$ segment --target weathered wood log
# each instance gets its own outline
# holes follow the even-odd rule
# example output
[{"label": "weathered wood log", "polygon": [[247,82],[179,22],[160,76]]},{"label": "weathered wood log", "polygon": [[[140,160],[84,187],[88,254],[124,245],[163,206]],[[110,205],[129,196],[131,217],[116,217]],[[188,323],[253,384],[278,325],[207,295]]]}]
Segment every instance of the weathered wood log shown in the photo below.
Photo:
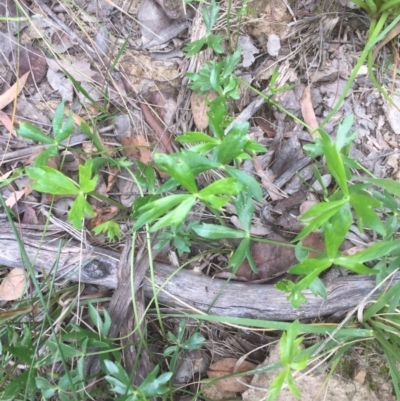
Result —
[{"label": "weathered wood log", "polygon": [[[209,311],[210,314],[222,316],[243,317],[271,320],[289,321],[297,319],[316,318],[344,312],[358,305],[375,287],[374,277],[365,276],[351,276],[339,278],[327,285],[328,299],[317,298],[309,291],[303,291],[308,302],[295,311],[286,299],[286,294],[275,289],[273,285],[230,282],[211,278],[205,275],[182,269],[177,272],[175,268],[165,264],[154,262],[155,287],[159,289],[157,296],[160,303],[170,306],[189,307],[206,313],[212,303],[216,299]],[[93,247],[83,248],[75,241],[63,241],[56,237],[47,237],[41,242],[40,236],[35,237],[24,232],[22,239],[27,253],[36,271],[57,276],[57,280],[71,280],[100,285],[112,289],[117,288],[117,268],[120,255],[115,252]],[[19,267],[23,266],[17,242],[13,234],[9,232],[0,234],[0,265],[11,267]],[[149,273],[144,282],[144,291],[146,299],[150,299],[154,296]],[[392,285],[400,280],[399,273],[390,284]],[[54,264],[59,259],[58,265]]]}]

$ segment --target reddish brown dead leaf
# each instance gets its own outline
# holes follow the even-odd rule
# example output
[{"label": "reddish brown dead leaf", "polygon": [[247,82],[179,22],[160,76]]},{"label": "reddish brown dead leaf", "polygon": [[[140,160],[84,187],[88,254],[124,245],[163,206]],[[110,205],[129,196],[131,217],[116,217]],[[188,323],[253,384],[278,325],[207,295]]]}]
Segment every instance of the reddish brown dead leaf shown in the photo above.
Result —
[{"label": "reddish brown dead leaf", "polygon": [[27,205],[25,205],[23,217],[21,223],[24,224],[36,225],[39,223],[35,210],[31,207]]},{"label": "reddish brown dead leaf", "polygon": [[174,149],[172,145],[171,136],[168,130],[163,128],[158,121],[147,104],[141,102],[140,106],[144,117],[146,121],[156,134],[161,143],[165,149],[169,153],[174,153]]},{"label": "reddish brown dead leaf", "polygon": [[28,72],[32,72],[31,73],[27,81],[28,84],[39,83],[45,76],[47,72],[48,67],[45,56],[41,50],[34,47],[28,44],[26,47],[21,49],[19,57],[19,75],[21,76]]},{"label": "reddish brown dead leaf", "polygon": [[[251,269],[247,261],[244,261],[236,273],[236,276],[245,277],[250,281],[259,280],[267,280],[284,274],[296,261],[293,247],[279,245],[275,244],[256,242],[251,248],[251,252],[258,270],[258,274],[255,274]],[[325,251],[324,242],[321,236],[316,233],[311,233],[302,240],[303,246],[316,250],[314,252],[310,252],[310,257],[314,257],[319,253]],[[289,243],[281,236],[277,232],[272,232],[267,235],[267,239],[289,245]]]},{"label": "reddish brown dead leaf", "polygon": [[1,110],[0,111],[0,122],[5,126],[8,131],[12,131],[13,127],[12,122],[8,115]]},{"label": "reddish brown dead leaf", "polygon": [[89,225],[90,225],[89,229],[92,229],[97,226],[112,219],[118,214],[119,210],[116,206],[107,206],[99,208],[95,208],[94,213],[94,218],[90,220]]},{"label": "reddish brown dead leaf", "polygon": [[0,96],[0,110],[1,110],[9,104],[15,99],[16,99],[19,94],[25,85],[25,84],[30,73],[30,71],[27,71],[23,76],[18,79],[17,80],[15,84],[11,86],[8,90],[1,95]]},{"label": "reddish brown dead leaf", "polygon": [[5,202],[8,207],[11,208],[24,196],[25,192],[25,190],[21,190],[11,193],[11,195],[7,198],[6,202]]},{"label": "reddish brown dead leaf", "polygon": [[255,117],[254,120],[255,122],[269,138],[272,138],[276,136],[276,130],[272,128],[268,122],[264,119],[260,117]]},{"label": "reddish brown dead leaf", "polygon": [[142,163],[147,164],[151,161],[152,157],[152,152],[149,148],[149,145],[145,137],[141,134],[138,134],[134,137],[129,137],[121,138],[121,143],[124,147],[123,152],[125,156],[130,157],[134,157],[140,160]]},{"label": "reddish brown dead leaf", "polygon": [[[239,359],[229,358],[224,358],[210,366],[207,372],[208,378],[217,378],[221,377],[237,372],[244,372],[252,370],[256,368],[256,365],[247,361],[243,361],[236,369],[236,365]],[[230,378],[226,379],[221,379],[216,382],[216,386],[222,390],[226,391],[237,392],[241,393],[247,390],[248,387],[240,383],[237,378]],[[241,376],[239,380],[248,384],[252,381],[253,376]]]},{"label": "reddish brown dead leaf", "polygon": [[20,268],[15,268],[10,271],[0,284],[0,300],[9,301],[16,300],[20,298],[24,294],[25,290],[25,279],[24,270]]},{"label": "reddish brown dead leaf", "polygon": [[306,123],[311,129],[310,133],[314,138],[315,136],[314,132],[319,126],[319,124],[316,117],[312,103],[311,98],[310,85],[308,85],[304,90],[302,96],[300,100],[301,109],[303,118]]},{"label": "reddish brown dead leaf", "polygon": [[201,95],[196,94],[193,92],[190,99],[191,103],[191,109],[193,117],[194,122],[198,130],[203,130],[207,128],[209,123],[207,112],[209,111],[209,107],[206,103],[206,100],[214,100],[218,95],[214,92],[210,92],[209,94]]}]

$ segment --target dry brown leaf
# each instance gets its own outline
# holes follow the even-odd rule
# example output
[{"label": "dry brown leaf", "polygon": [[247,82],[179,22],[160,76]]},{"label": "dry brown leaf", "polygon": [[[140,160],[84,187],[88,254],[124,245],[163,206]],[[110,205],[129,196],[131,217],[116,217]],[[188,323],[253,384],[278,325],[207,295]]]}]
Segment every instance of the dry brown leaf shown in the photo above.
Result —
[{"label": "dry brown leaf", "polygon": [[138,134],[134,137],[129,137],[121,138],[121,144],[125,147],[122,151],[126,157],[134,157],[140,160],[142,163],[147,164],[151,161],[152,157],[152,152],[149,148],[149,144],[145,138],[142,134]]},{"label": "dry brown leaf", "polygon": [[13,128],[11,119],[10,119],[8,115],[1,110],[0,111],[0,122],[5,126],[8,131],[12,131]]},{"label": "dry brown leaf", "polygon": [[[229,358],[224,358],[210,366],[207,372],[208,378],[217,378],[221,377],[237,372],[244,372],[252,370],[256,368],[256,365],[247,361],[243,361],[237,368],[236,365],[239,359]],[[226,391],[242,393],[249,388],[243,384],[239,382],[237,378],[229,378],[227,379],[221,379],[216,382],[216,386],[222,390]],[[238,379],[241,381],[250,384],[253,376],[242,376]]]},{"label": "dry brown leaf", "polygon": [[314,137],[315,137],[315,133],[314,132],[319,126],[314,110],[311,99],[311,93],[310,91],[311,87],[309,84],[304,90],[302,96],[300,100],[301,109],[303,118],[306,123],[311,129],[310,134]]},{"label": "dry brown leaf", "polygon": [[[254,369],[258,366],[253,363],[247,361],[243,361],[237,368],[236,365],[239,359],[229,358],[224,358],[217,362],[212,364],[208,369],[207,374],[209,378],[214,379],[220,377],[226,376],[236,372],[246,372]],[[214,384],[222,390],[227,391],[231,391],[237,393],[242,393],[247,390],[248,387],[238,381],[238,379],[233,377],[234,378],[224,379],[219,380]],[[253,376],[241,376],[240,379],[243,382],[250,384]]]},{"label": "dry brown leaf", "polygon": [[23,75],[27,72],[31,72],[31,74],[27,80],[28,84],[39,83],[43,80],[47,72],[47,66],[46,59],[43,52],[39,49],[32,46],[29,44],[25,47],[21,48],[19,56],[19,75]]},{"label": "dry brown leaf", "polygon": [[207,128],[209,123],[207,112],[209,111],[209,107],[205,104],[207,99],[211,101],[215,99],[218,95],[214,92],[204,95],[198,95],[193,92],[190,99],[191,103],[191,109],[193,117],[194,122],[198,130],[203,130]]},{"label": "dry brown leaf", "polygon": [[25,290],[25,273],[23,269],[19,268],[16,268],[11,270],[8,274],[3,280],[0,285],[0,300],[9,301],[16,300],[20,298],[24,294]]},{"label": "dry brown leaf", "polygon": [[25,190],[19,190],[21,191],[16,191],[12,193],[11,194],[5,202],[8,207],[11,208],[25,195]]},{"label": "dry brown leaf", "polygon": [[19,94],[25,85],[25,84],[30,73],[30,71],[28,71],[21,77],[5,92],[1,95],[0,96],[0,110],[1,110],[9,104],[15,99],[16,99]]}]

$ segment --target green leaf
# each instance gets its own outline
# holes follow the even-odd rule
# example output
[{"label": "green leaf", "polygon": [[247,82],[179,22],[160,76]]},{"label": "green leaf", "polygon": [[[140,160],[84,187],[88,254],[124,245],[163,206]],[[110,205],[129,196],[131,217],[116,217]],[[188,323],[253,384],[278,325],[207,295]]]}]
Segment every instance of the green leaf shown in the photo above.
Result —
[{"label": "green leaf", "polygon": [[25,170],[29,178],[36,182],[31,184],[31,188],[35,190],[40,192],[47,193],[55,195],[72,195],[79,194],[80,190],[77,185],[74,181],[67,177],[62,173],[50,167],[45,166],[39,167],[31,167],[27,166]]},{"label": "green leaf", "polygon": [[168,372],[161,374],[158,378],[157,375],[159,370],[159,366],[156,366],[153,371],[149,373],[139,387],[145,396],[151,398],[160,395],[164,394],[169,391],[169,387],[164,385],[170,380],[172,376],[172,372]]},{"label": "green leaf", "polygon": [[352,114],[347,116],[341,124],[339,124],[336,137],[336,141],[335,142],[337,147],[339,151],[356,139],[357,135],[357,133],[356,132],[349,136],[348,135],[354,122],[354,117]]},{"label": "green leaf", "polygon": [[389,179],[377,179],[366,177],[365,177],[359,179],[362,179],[365,181],[372,183],[375,185],[387,190],[388,191],[398,197],[400,197],[400,182]]},{"label": "green leaf", "polygon": [[84,193],[89,193],[95,190],[98,178],[98,176],[97,175],[91,179],[92,173],[93,164],[93,160],[91,158],[86,161],[84,165],[80,165],[79,168],[79,180],[81,191]]},{"label": "green leaf", "polygon": [[325,299],[327,298],[327,294],[326,289],[323,283],[319,278],[320,277],[316,277],[311,283],[309,287],[309,288],[311,291],[315,296],[319,296]]},{"label": "green leaf", "polygon": [[32,140],[36,142],[40,142],[51,145],[55,143],[54,139],[45,134],[44,132],[39,129],[35,126],[27,122],[22,122],[19,124],[19,128],[16,128],[16,131],[21,137]]},{"label": "green leaf", "polygon": [[61,130],[64,117],[64,112],[65,104],[63,100],[56,109],[54,114],[52,123],[53,129],[53,134],[57,141],[58,141],[57,136]]},{"label": "green leaf", "polygon": [[196,197],[189,197],[181,203],[173,210],[161,218],[151,227],[150,232],[154,232],[162,228],[169,226],[176,226],[182,223],[192,208],[196,201]]},{"label": "green leaf", "polygon": [[162,170],[167,172],[177,181],[185,188],[192,193],[196,193],[198,192],[195,180],[193,173],[184,159],[179,153],[174,157],[164,154],[156,153],[153,158],[156,165]]},{"label": "green leaf", "polygon": [[216,153],[218,162],[224,165],[228,163],[234,159],[243,152],[243,149],[248,140],[247,137],[247,133],[249,129],[249,122],[244,122],[239,124],[234,124],[228,134],[224,138],[222,142],[218,148]]},{"label": "green leaf", "polygon": [[70,136],[73,132],[74,127],[73,123],[72,114],[72,110],[70,110],[67,119],[66,123],[62,126],[64,115],[64,103],[61,103],[56,110],[53,121],[53,133],[54,137],[58,143],[60,143]]},{"label": "green leaf", "polygon": [[69,213],[68,220],[76,229],[81,230],[83,226],[83,221],[86,214],[90,217],[94,217],[94,212],[91,206],[87,201],[83,194],[79,194],[75,200],[72,205]]},{"label": "green leaf", "polygon": [[199,199],[206,199],[210,195],[226,194],[227,195],[235,195],[242,191],[243,191],[244,185],[240,182],[233,178],[224,178],[213,182],[206,187],[200,191],[198,195]]},{"label": "green leaf", "polygon": [[211,0],[210,5],[208,9],[205,7],[202,8],[202,14],[204,25],[206,26],[207,34],[210,34],[213,27],[217,20],[220,6],[216,4],[215,0]]},{"label": "green leaf", "polygon": [[347,259],[358,263],[362,263],[369,262],[373,260],[376,260],[382,257],[390,256],[393,251],[397,251],[400,246],[400,240],[396,240],[394,241],[381,241],[374,244],[370,246],[364,250],[354,255],[343,257],[336,258],[334,263],[339,263],[338,260]]},{"label": "green leaf", "polygon": [[223,52],[222,44],[224,40],[221,36],[212,34],[210,34],[209,36],[208,34],[207,40],[208,46],[212,48],[213,49],[215,53],[220,54]]},{"label": "green leaf", "polygon": [[291,373],[289,372],[286,378],[288,387],[289,389],[296,397],[301,398],[301,393],[296,384]]},{"label": "green leaf", "polygon": [[105,152],[105,149],[100,138],[98,133],[97,133],[96,129],[93,129],[93,133],[92,131],[88,124],[84,123],[86,122],[81,122],[80,129],[93,143],[97,149],[101,152]]},{"label": "green leaf", "polygon": [[175,139],[177,142],[184,143],[205,142],[212,143],[216,145],[218,145],[220,142],[206,134],[201,132],[186,132],[185,134],[180,136]]},{"label": "green leaf", "polygon": [[384,236],[387,233],[381,220],[374,210],[371,209],[374,207],[381,207],[381,203],[368,195],[353,193],[355,194],[351,194],[350,201],[362,223],[364,224],[378,233]]},{"label": "green leaf", "polygon": [[56,145],[52,145],[43,151],[36,157],[34,165],[36,167],[40,167],[45,166],[49,158],[53,156],[58,156],[59,152],[58,151],[58,146]]},{"label": "green leaf", "polygon": [[233,201],[240,221],[242,225],[244,232],[245,230],[248,234],[250,231],[252,219],[254,212],[254,203],[249,194],[244,192],[239,193],[236,200]]},{"label": "green leaf", "polygon": [[225,58],[223,64],[224,62],[224,71],[222,77],[222,78],[226,78],[233,73],[233,72],[241,57],[241,49],[237,48],[235,52],[232,55],[228,54]]},{"label": "green leaf", "polygon": [[231,228],[218,225],[203,223],[193,227],[193,231],[198,235],[204,238],[216,240],[226,238],[237,238],[235,239],[245,238],[246,234],[242,231],[236,230]]},{"label": "green leaf", "polygon": [[276,399],[279,395],[280,394],[287,375],[287,370],[283,370],[282,372],[278,374],[270,385],[268,394],[267,401],[272,401]]},{"label": "green leaf", "polygon": [[230,259],[228,264],[228,268],[232,268],[234,274],[237,271],[243,262],[247,255],[251,253],[250,250],[250,238],[246,237],[241,242]]},{"label": "green leaf", "polygon": [[339,257],[335,259],[335,264],[345,268],[349,270],[353,271],[358,274],[363,275],[361,274],[368,275],[377,274],[380,272],[378,271],[367,267],[363,264],[353,260],[346,257]]},{"label": "green leaf", "polygon": [[186,340],[182,346],[183,349],[189,350],[193,350],[201,348],[202,343],[207,340],[197,332],[194,333],[194,334],[190,336],[188,340]]},{"label": "green leaf", "polygon": [[120,232],[120,227],[114,220],[110,220],[100,224],[92,229],[92,230],[96,236],[102,233],[107,233],[108,238],[111,242],[117,239],[120,240],[122,237],[121,230]]},{"label": "green leaf", "polygon": [[209,126],[212,132],[216,138],[222,141],[224,137],[224,124],[226,119],[227,113],[226,101],[224,96],[219,96],[210,103],[210,109],[207,113],[209,120]]},{"label": "green leaf", "polygon": [[307,223],[306,227],[299,233],[293,241],[297,241],[303,238],[320,227],[334,215],[338,212],[347,201],[344,199],[342,200],[322,203],[315,205],[300,218],[303,220],[308,218],[310,214],[313,215],[317,214],[317,217]]},{"label": "green leaf", "polygon": [[332,265],[332,262],[328,259],[322,259],[310,258],[290,268],[288,271],[291,274],[304,274],[304,275],[312,273],[318,271],[322,271],[326,269]]},{"label": "green leaf", "polygon": [[41,390],[43,395],[45,398],[49,398],[53,396],[57,390],[57,387],[53,385],[46,379],[42,377],[37,377],[36,376],[35,381],[37,388]]},{"label": "green leaf", "polygon": [[192,197],[192,195],[182,194],[178,194],[174,195],[171,195],[146,204],[138,210],[139,217],[133,227],[133,231],[137,230],[145,224],[150,224],[170,209],[174,207],[178,204],[183,202],[187,199]]},{"label": "green leaf", "polygon": [[258,181],[243,171],[232,167],[226,166],[223,170],[230,176],[235,178],[243,184],[244,184],[253,198],[259,201],[262,201],[263,195],[262,189]]},{"label": "green leaf", "polygon": [[344,164],[339,151],[327,133],[320,129],[319,130],[322,140],[324,152],[329,170],[334,177],[336,181],[341,189],[345,197],[349,197],[349,192],[347,182],[347,178],[345,169]]},{"label": "green leaf", "polygon": [[342,208],[324,224],[324,234],[325,246],[327,254],[329,258],[333,258],[337,256],[337,253],[347,234],[351,226],[353,221],[353,217],[351,212],[350,205],[347,203],[342,206]]},{"label": "green leaf", "polygon": [[196,54],[200,52],[203,48],[206,43],[207,38],[205,37],[203,37],[198,40],[185,44],[184,48],[183,46],[183,51],[187,52],[186,57],[191,57]]}]

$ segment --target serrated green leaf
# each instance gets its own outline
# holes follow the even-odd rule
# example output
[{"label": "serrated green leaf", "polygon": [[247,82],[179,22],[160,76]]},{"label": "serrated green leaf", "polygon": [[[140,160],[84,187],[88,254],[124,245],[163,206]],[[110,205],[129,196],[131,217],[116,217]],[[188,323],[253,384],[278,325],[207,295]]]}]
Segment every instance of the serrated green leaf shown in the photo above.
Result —
[{"label": "serrated green leaf", "polygon": [[252,219],[254,212],[254,203],[250,196],[244,192],[239,193],[236,200],[233,201],[236,209],[237,214],[243,228],[243,230],[249,233],[250,231]]},{"label": "serrated green leaf", "polygon": [[309,287],[309,288],[311,291],[315,296],[319,296],[325,299],[327,298],[327,294],[326,289],[323,283],[319,278],[320,277],[316,277],[311,283]]},{"label": "serrated green leaf", "polygon": [[222,78],[226,78],[233,73],[234,70],[236,66],[239,62],[241,57],[241,49],[237,48],[235,52],[232,54],[228,54],[225,58],[223,62],[224,64],[224,69],[223,73]]},{"label": "serrated green leaf", "polygon": [[211,0],[210,5],[207,9],[207,7],[203,7],[202,10],[202,15],[204,24],[206,27],[207,34],[210,34],[212,29],[214,25],[217,20],[219,11],[219,5],[214,1],[216,0]]},{"label": "serrated green leaf", "polygon": [[69,178],[59,171],[47,166],[40,167],[26,167],[26,172],[29,178],[36,182],[31,184],[32,189],[36,190],[40,192],[47,193],[55,195],[72,195],[79,194],[80,190],[75,182]]},{"label": "serrated green leaf", "polygon": [[213,182],[206,187],[200,191],[198,195],[199,199],[206,199],[210,195],[216,195],[220,194],[229,195],[236,195],[244,189],[244,185],[240,182],[233,178],[224,178]]},{"label": "serrated green leaf", "polygon": [[342,258],[353,261],[359,263],[363,263],[378,259],[386,256],[390,256],[393,251],[397,251],[400,246],[400,240],[393,241],[381,241],[374,244],[365,249],[357,254],[345,257],[341,257],[334,260],[336,264],[338,259],[342,260]]},{"label": "serrated green leaf", "polygon": [[92,229],[92,230],[96,236],[102,233],[106,233],[108,238],[110,241],[114,241],[116,239],[121,240],[122,236],[119,225],[114,221],[110,220],[100,224]]},{"label": "serrated green leaf", "polygon": [[134,231],[140,228],[145,224],[150,224],[169,210],[176,206],[178,204],[183,202],[193,195],[181,194],[171,195],[146,204],[139,209],[139,217],[132,229]]},{"label": "serrated green leaf", "polygon": [[311,258],[302,262],[291,267],[288,272],[291,274],[304,274],[304,275],[312,273],[316,271],[322,271],[331,266],[332,262],[328,259],[321,259]]},{"label": "serrated green leaf", "polygon": [[249,122],[244,122],[239,124],[234,124],[217,149],[216,153],[218,162],[225,165],[234,159],[243,152],[244,147],[248,140],[247,137],[247,133],[249,129]]},{"label": "serrated green leaf", "polygon": [[89,193],[95,190],[98,178],[98,176],[97,175],[92,178],[91,177],[92,175],[93,161],[92,159],[88,159],[85,163],[84,165],[80,165],[79,168],[79,182],[81,190],[84,193]]},{"label": "serrated green leaf", "polygon": [[74,125],[72,115],[72,110],[70,110],[67,119],[65,123],[57,135],[55,135],[56,140],[60,143],[64,141],[66,139],[73,133],[74,129]]},{"label": "serrated green leaf", "polygon": [[210,34],[209,36],[208,34],[207,40],[208,46],[212,48],[213,49],[215,53],[220,54],[223,52],[222,44],[224,40],[221,36],[212,34]]},{"label": "serrated green leaf", "polygon": [[45,133],[35,126],[27,122],[22,122],[19,124],[19,128],[16,128],[16,131],[21,137],[32,140],[36,142],[40,142],[51,145],[55,143],[54,139],[45,134]]},{"label": "serrated green leaf", "polygon": [[53,130],[53,134],[57,141],[58,141],[57,136],[61,130],[64,116],[64,112],[65,104],[64,102],[61,102],[56,109],[53,118],[52,124]]},{"label": "serrated green leaf", "polygon": [[328,134],[326,134],[323,130],[319,130],[322,140],[322,144],[327,163],[329,170],[335,179],[337,183],[341,189],[345,197],[349,197],[349,192],[347,182],[347,178],[345,169],[344,164],[339,151],[336,146],[332,141]]},{"label": "serrated green leaf", "polygon": [[364,177],[360,179],[362,179],[365,181],[372,183],[375,185],[387,190],[388,191],[398,197],[400,197],[400,182],[389,179],[377,179],[366,177]]},{"label": "serrated green leaf", "polygon": [[243,238],[247,235],[245,232],[237,230],[231,228],[218,225],[203,223],[193,227],[193,231],[198,235],[204,238],[216,240],[226,238],[234,238],[238,239]]},{"label": "serrated green leaf", "polygon": [[184,48],[183,46],[183,51],[187,52],[186,57],[191,57],[196,54],[200,52],[203,48],[206,43],[206,37],[203,37],[198,40],[185,44]]},{"label": "serrated green leaf", "polygon": [[350,201],[356,212],[359,218],[364,225],[374,230],[379,234],[384,236],[386,233],[384,226],[381,220],[377,214],[372,208],[377,207],[381,207],[381,203],[377,200],[367,195],[354,193],[356,194],[351,194]]},{"label": "serrated green leaf", "polygon": [[224,169],[228,175],[235,178],[243,184],[244,184],[253,198],[259,201],[262,201],[263,195],[262,189],[258,181],[243,171],[232,167],[226,166]]},{"label": "serrated green leaf", "polygon": [[159,366],[156,366],[147,376],[143,381],[139,387],[145,396],[150,398],[167,393],[170,388],[164,385],[170,380],[172,376],[172,372],[168,372],[161,374],[158,378],[157,375],[159,370]]},{"label": "serrated green leaf", "polygon": [[329,258],[333,258],[337,256],[337,253],[347,234],[351,226],[353,221],[353,217],[351,212],[350,205],[347,203],[340,208],[324,225],[324,237],[325,247],[327,254]]},{"label": "serrated green leaf", "polygon": [[[319,204],[314,206],[307,212],[302,216],[302,220],[303,219],[307,218],[305,217],[309,212],[313,214],[318,210],[321,210],[320,215],[307,223],[306,227],[299,233],[293,241],[297,241],[305,237],[312,232],[323,225],[327,221],[340,210],[344,203],[348,202],[344,198],[344,200],[328,202]],[[321,206],[321,207],[315,208],[315,206]],[[324,205],[326,207],[322,207]]]},{"label": "serrated green leaf", "polygon": [[81,230],[83,226],[83,221],[86,214],[90,217],[94,217],[94,212],[91,206],[87,201],[83,194],[79,194],[75,200],[72,205],[69,213],[68,220],[76,229]]},{"label": "serrated green leaf", "polygon": [[216,140],[210,136],[204,133],[200,132],[186,132],[185,134],[180,136],[175,139],[177,142],[184,143],[205,142],[209,142],[218,145],[220,142]]},{"label": "serrated green leaf", "polygon": [[336,136],[336,140],[335,142],[337,147],[339,151],[356,139],[357,135],[356,133],[349,135],[352,126],[354,122],[354,116],[351,114],[345,118],[341,124],[339,124]]},{"label": "serrated green leaf", "polygon": [[234,253],[231,257],[230,259],[227,267],[232,269],[234,274],[237,271],[243,262],[247,255],[251,253],[250,250],[250,238],[246,237],[248,238],[244,238],[236,249]]},{"label": "serrated green leaf", "polygon": [[176,226],[180,224],[184,221],[186,217],[189,213],[196,201],[196,197],[190,197],[185,200],[179,204],[176,208],[161,218],[150,228],[150,232],[154,232],[162,228],[169,226]]},{"label": "serrated green leaf", "polygon": [[43,151],[36,157],[34,165],[36,167],[40,167],[45,166],[49,158],[54,156],[58,156],[59,152],[58,151],[58,146],[56,145],[52,145]]},{"label": "serrated green leaf", "polygon": [[198,191],[193,172],[185,161],[183,156],[181,154],[177,154],[172,157],[170,155],[164,154],[156,153],[153,158],[156,165],[162,170],[167,172],[177,181],[185,188],[192,193],[197,193]]}]

